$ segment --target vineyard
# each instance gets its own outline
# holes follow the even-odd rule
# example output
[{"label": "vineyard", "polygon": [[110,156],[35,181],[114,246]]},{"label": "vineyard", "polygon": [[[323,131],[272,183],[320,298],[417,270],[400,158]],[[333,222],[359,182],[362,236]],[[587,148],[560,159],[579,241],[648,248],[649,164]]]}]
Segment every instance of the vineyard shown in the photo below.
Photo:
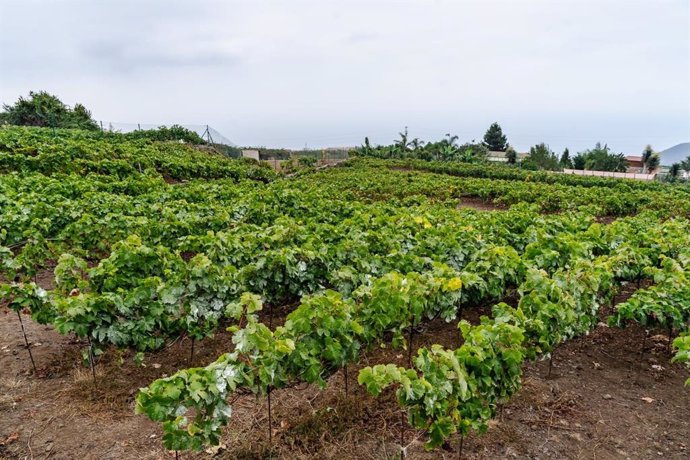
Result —
[{"label": "vineyard", "polygon": [[[690,188],[679,185],[572,176],[480,164],[356,158],[321,171],[308,166],[287,177],[258,162],[229,159],[186,144],[112,133],[0,127],[0,256],[1,336],[0,457],[171,458],[417,458],[571,457],[685,457],[689,451],[690,375]],[[624,437],[610,442],[599,406],[611,406],[625,430],[657,430],[631,448]],[[594,395],[588,379],[608,389]],[[76,423],[71,442],[59,437]],[[588,387],[588,397],[581,401],[573,392]]]}]

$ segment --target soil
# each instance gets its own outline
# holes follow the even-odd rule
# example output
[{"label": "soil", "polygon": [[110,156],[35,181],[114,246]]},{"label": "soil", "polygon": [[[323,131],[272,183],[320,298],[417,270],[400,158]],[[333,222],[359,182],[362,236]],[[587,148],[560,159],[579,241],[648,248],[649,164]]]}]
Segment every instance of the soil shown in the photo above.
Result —
[{"label": "soil", "polygon": [[481,198],[477,197],[468,197],[462,197],[458,206],[456,207],[459,209],[463,209],[467,208],[476,210],[481,211],[491,211],[506,210],[509,208],[503,205],[496,204],[491,201],[487,201]]},{"label": "soil", "polygon": [[[690,456],[690,390],[682,385],[689,373],[684,367],[669,363],[667,332],[651,331],[640,360],[644,331],[636,325],[625,329],[609,328],[602,323],[588,336],[567,342],[555,350],[551,377],[547,377],[549,361],[525,363],[522,389],[509,401],[485,435],[471,435],[463,441],[463,457],[475,459],[514,458],[601,459],[686,458]],[[85,344],[23,317],[39,373],[33,375],[16,314],[0,310],[0,458],[17,459],[159,459],[176,457],[161,446],[161,428],[144,416],[133,415],[134,397],[138,388],[189,364],[190,339],[180,339],[164,350],[146,356],[145,367],[134,365],[131,354],[118,355],[113,350],[102,356],[96,367],[96,387],[88,368],[80,363]],[[267,400],[241,395],[233,405],[233,416],[219,448],[199,453],[180,453],[179,458],[391,459],[400,457],[401,414],[391,390],[374,400],[355,382],[360,367],[381,363],[407,364],[407,352],[386,347],[365,351],[359,365],[348,367],[348,396],[344,396],[344,371],[333,373],[324,391],[312,385],[300,385],[272,392],[273,450],[268,449]],[[415,347],[438,343],[451,348],[461,344],[455,324],[434,320],[415,331],[413,338]],[[409,459],[457,458],[457,435],[444,450],[424,451],[424,434],[404,424],[403,443]],[[194,365],[205,365],[232,347],[229,334],[224,332],[195,344]],[[464,311],[462,317],[475,324],[481,315],[491,313],[488,305]],[[283,323],[285,311],[276,309],[273,325]],[[629,287],[617,300],[625,299],[634,288]]]}]

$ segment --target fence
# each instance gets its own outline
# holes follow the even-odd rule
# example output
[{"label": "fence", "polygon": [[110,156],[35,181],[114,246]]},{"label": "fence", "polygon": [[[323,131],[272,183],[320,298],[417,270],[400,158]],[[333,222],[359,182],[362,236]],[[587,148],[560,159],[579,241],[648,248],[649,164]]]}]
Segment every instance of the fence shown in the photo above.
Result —
[{"label": "fence", "polygon": [[[211,144],[218,144],[233,147],[237,146],[221,133],[208,125],[180,124],[174,124],[194,132]],[[156,129],[165,126],[170,127],[170,125],[143,123],[128,123],[105,121],[99,121],[100,128],[105,131],[126,133],[141,130],[147,130]]]},{"label": "fence", "polygon": [[564,169],[563,172],[565,174],[570,174],[582,176],[605,177],[613,178],[630,179],[640,180],[651,181],[656,179],[656,174],[626,173],[618,172],[600,171],[584,170]]}]

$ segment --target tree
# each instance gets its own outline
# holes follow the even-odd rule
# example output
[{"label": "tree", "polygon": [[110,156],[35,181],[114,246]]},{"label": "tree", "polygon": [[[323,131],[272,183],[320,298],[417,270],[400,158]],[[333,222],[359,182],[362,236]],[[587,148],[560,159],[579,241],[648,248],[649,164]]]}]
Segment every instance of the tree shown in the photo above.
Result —
[{"label": "tree", "polygon": [[483,140],[483,144],[491,151],[499,151],[503,152],[506,151],[507,145],[507,137],[503,134],[502,129],[498,123],[494,122],[488,129],[485,134]]},{"label": "tree", "polygon": [[690,173],[690,156],[687,157],[687,158],[680,163],[680,168],[684,170],[686,173]]},{"label": "tree", "polygon": [[652,173],[659,167],[660,163],[660,155],[657,153],[653,153],[651,157],[649,157],[649,158],[645,164],[645,168],[647,173]]},{"label": "tree", "polygon": [[564,168],[573,168],[573,162],[570,157],[569,150],[570,149],[566,148],[565,149],[559,161],[561,167]]},{"label": "tree", "polygon": [[472,142],[463,144],[457,147],[457,151],[458,153],[455,159],[460,161],[473,163],[486,161],[489,151],[484,144],[476,144],[473,139]]},{"label": "tree", "polygon": [[408,128],[406,125],[404,131],[399,133],[400,139],[400,140],[394,142],[394,144],[400,148],[403,152],[409,150],[411,143],[409,142],[408,133]]},{"label": "tree", "polygon": [[669,176],[670,176],[672,181],[678,180],[677,179],[680,173],[681,167],[680,163],[674,163],[670,168],[669,172]]},{"label": "tree", "polygon": [[508,164],[512,165],[516,164],[517,160],[517,153],[515,150],[512,146],[508,146],[508,147],[506,151],[506,159]]},{"label": "tree", "polygon": [[76,103],[73,109],[66,105],[55,96],[44,91],[36,92],[31,91],[28,98],[20,97],[14,105],[3,104],[3,111],[0,115],[0,122],[14,125],[48,127],[63,128],[77,128],[93,130],[99,129],[97,123],[92,119],[91,114],[82,104]]},{"label": "tree", "polygon": [[643,169],[643,173],[651,173],[659,167],[660,163],[660,155],[654,151],[651,145],[647,145],[643,151],[642,156]]},{"label": "tree", "polygon": [[584,155],[582,153],[578,153],[575,157],[574,156],[572,161],[573,165],[573,169],[582,170],[586,169],[585,168],[585,164],[586,160]]},{"label": "tree", "polygon": [[627,171],[627,161],[622,153],[616,154],[610,152],[610,148],[605,144],[602,148],[601,143],[597,143],[593,149],[587,150],[579,153],[573,160],[574,165],[576,169],[583,169],[600,171],[623,172]]},{"label": "tree", "polygon": [[530,148],[529,155],[523,160],[522,165],[524,169],[535,169],[558,170],[561,168],[557,157],[546,144],[540,143]]}]

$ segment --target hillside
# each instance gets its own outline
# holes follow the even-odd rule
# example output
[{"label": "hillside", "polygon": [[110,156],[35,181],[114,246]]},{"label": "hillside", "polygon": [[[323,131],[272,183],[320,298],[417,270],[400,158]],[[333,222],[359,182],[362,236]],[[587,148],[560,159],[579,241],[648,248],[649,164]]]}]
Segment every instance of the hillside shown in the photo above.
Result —
[{"label": "hillside", "polygon": [[93,174],[120,179],[160,176],[167,181],[176,181],[198,179],[253,179],[268,183],[277,176],[270,167],[241,160],[234,160],[222,155],[199,150],[192,145],[178,141],[160,141],[155,138],[158,130],[144,131],[124,134],[74,129],[58,129],[54,131],[48,128],[16,127],[0,127],[0,173],[18,172],[27,173],[38,173],[50,176],[57,174]]},{"label": "hillside", "polygon": [[684,142],[686,143],[681,143],[660,152],[661,160],[662,165],[669,166],[675,163],[678,163],[687,159],[690,155],[690,142]]}]

